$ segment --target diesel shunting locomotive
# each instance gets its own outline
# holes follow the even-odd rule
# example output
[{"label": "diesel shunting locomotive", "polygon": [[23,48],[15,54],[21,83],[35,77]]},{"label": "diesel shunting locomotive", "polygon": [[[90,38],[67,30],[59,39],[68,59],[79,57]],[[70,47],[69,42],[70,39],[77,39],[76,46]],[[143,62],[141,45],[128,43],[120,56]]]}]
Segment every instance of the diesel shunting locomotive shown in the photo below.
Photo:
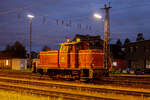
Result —
[{"label": "diesel shunting locomotive", "polygon": [[102,49],[89,49],[89,43],[86,41],[79,41],[81,40],[77,38],[75,41],[70,41],[68,38],[66,42],[59,44],[61,45],[60,50],[54,50],[44,51],[40,52],[40,63],[37,67],[37,72],[39,72],[41,74],[46,74],[50,76],[52,78],[58,78],[78,80],[84,80],[97,79],[101,77],[102,76],[108,75],[108,70],[104,68],[104,53]]}]

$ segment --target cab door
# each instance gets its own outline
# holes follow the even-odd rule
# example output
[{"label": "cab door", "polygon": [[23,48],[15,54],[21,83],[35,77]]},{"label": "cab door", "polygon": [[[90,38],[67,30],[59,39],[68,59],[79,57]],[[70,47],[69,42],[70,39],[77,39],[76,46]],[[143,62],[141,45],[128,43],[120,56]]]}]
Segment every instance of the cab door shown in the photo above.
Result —
[{"label": "cab door", "polygon": [[60,65],[59,63],[60,67],[61,68],[70,68],[70,46],[68,45],[61,45],[61,47],[59,55],[59,59]]}]

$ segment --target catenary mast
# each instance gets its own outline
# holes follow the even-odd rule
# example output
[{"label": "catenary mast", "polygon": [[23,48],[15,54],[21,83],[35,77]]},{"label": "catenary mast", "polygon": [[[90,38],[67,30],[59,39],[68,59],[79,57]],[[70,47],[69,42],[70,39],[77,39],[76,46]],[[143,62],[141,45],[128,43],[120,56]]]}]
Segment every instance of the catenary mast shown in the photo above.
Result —
[{"label": "catenary mast", "polygon": [[106,5],[105,3],[104,8],[101,8],[105,10],[105,16],[104,29],[104,66],[107,70],[108,69],[108,65],[110,60],[110,38],[111,40],[110,35],[110,30],[109,17],[109,12],[110,8],[113,8],[111,7],[110,6],[110,2],[109,5]]}]

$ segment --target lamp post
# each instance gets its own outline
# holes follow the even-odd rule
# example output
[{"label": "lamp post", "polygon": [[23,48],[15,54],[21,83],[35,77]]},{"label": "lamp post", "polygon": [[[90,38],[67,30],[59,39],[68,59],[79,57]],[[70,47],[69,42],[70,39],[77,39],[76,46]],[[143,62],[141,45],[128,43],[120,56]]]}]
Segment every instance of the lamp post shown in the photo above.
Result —
[{"label": "lamp post", "polygon": [[[111,40],[110,36],[110,32],[109,25],[110,27],[109,22],[109,9],[113,7],[109,7],[111,6],[109,5],[110,6],[104,5],[104,8],[101,9],[104,9],[106,14],[105,13],[104,27],[104,65],[105,69],[108,69],[108,65],[110,61],[110,38]],[[102,19],[102,16],[96,13],[96,14],[93,15],[94,17],[98,19]]]},{"label": "lamp post", "polygon": [[29,15],[26,16],[29,18],[30,22],[30,48],[29,61],[29,68],[33,67],[32,66],[32,63],[31,58],[32,60],[31,56],[32,48],[32,20],[34,17],[34,16],[29,14]]}]

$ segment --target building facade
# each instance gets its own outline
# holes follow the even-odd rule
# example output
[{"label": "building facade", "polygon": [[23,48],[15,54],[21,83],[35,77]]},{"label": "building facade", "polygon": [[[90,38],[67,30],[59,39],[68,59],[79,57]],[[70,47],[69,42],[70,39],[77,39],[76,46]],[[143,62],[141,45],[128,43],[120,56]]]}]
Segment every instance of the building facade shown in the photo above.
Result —
[{"label": "building facade", "polygon": [[126,57],[125,55],[126,62],[126,66],[129,68],[143,69],[144,68],[150,68],[150,40],[143,40],[141,41],[129,43],[125,45],[125,49]]},{"label": "building facade", "polygon": [[8,53],[0,52],[0,69],[4,69],[19,70],[26,70],[27,68],[27,59],[25,58],[13,58],[11,53]]}]

